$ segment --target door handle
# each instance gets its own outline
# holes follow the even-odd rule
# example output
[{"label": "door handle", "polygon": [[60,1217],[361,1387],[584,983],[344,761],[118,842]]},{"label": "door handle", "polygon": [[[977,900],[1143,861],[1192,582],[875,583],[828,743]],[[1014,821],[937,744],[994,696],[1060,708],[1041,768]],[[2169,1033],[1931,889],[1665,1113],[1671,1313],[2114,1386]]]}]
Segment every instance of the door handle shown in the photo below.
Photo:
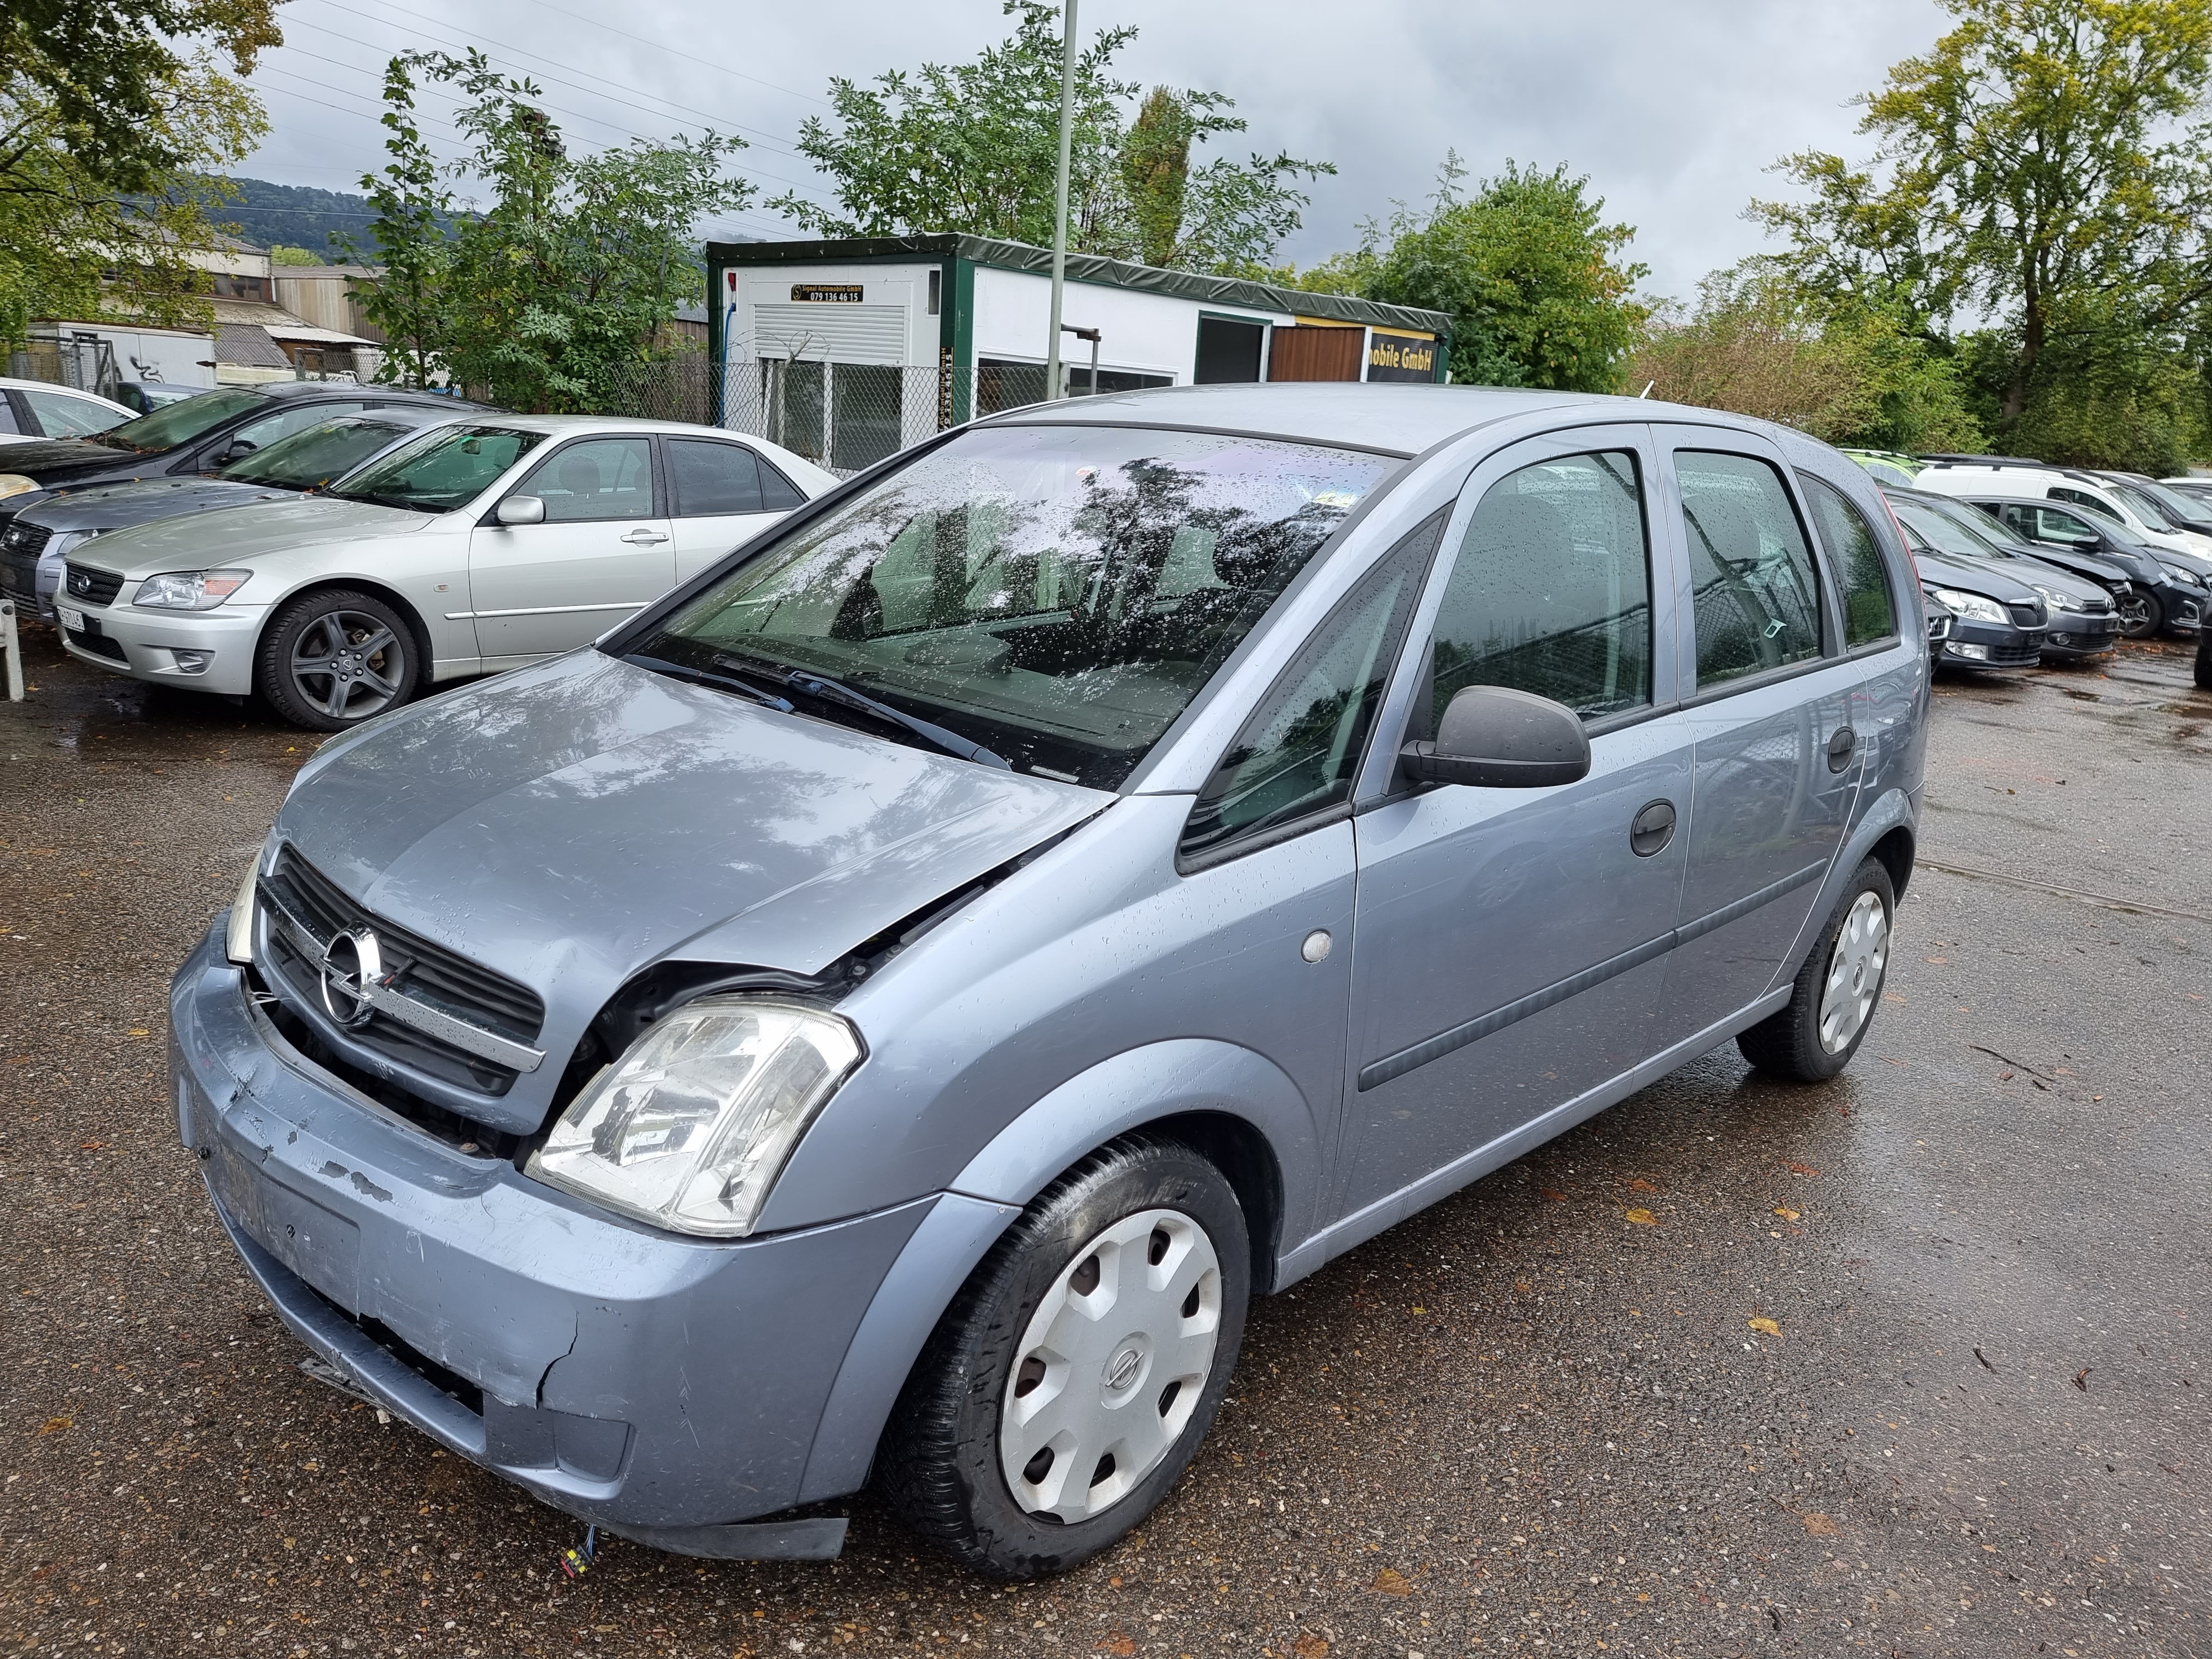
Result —
[{"label": "door handle", "polygon": [[1850,763],[1856,747],[1856,734],[1850,726],[1843,726],[1832,735],[1827,745],[1827,764],[1831,773],[1841,773]]},{"label": "door handle", "polygon": [[620,538],[623,543],[635,546],[650,546],[669,540],[668,537],[648,528],[640,527],[632,531]]},{"label": "door handle", "polygon": [[1677,824],[1677,811],[1672,802],[1663,799],[1650,802],[1638,811],[1631,824],[1631,849],[1637,857],[1655,856],[1670,842]]}]

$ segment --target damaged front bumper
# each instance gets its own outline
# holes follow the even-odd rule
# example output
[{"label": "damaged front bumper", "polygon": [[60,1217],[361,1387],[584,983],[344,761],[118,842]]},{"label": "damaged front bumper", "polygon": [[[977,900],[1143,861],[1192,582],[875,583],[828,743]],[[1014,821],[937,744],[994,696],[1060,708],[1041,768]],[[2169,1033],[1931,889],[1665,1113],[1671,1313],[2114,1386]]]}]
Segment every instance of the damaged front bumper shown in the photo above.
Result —
[{"label": "damaged front bumper", "polygon": [[846,1350],[885,1274],[935,1202],[933,1196],[825,1226],[739,1241],[687,1240],[627,1224],[526,1179],[506,1159],[463,1153],[395,1116],[294,1049],[258,1008],[243,975],[222,956],[221,919],[172,984],[172,1071],[179,1128],[239,1253],[293,1333],[378,1402],[451,1449],[516,1482],[554,1506],[641,1542],[692,1554],[817,1558],[836,1553],[842,1519],[737,1526],[793,1506]]}]

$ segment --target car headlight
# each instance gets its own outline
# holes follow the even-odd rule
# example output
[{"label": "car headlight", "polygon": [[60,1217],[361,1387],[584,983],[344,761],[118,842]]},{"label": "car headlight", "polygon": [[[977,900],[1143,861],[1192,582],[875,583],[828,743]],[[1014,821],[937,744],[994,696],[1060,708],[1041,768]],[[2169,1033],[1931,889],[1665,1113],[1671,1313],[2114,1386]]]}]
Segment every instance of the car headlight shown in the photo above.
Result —
[{"label": "car headlight", "polygon": [[731,1237],[749,1234],[775,1181],[807,1124],[863,1056],[860,1038],[843,1018],[805,1005],[755,995],[704,997],[664,1017],[583,1090],[526,1165],[526,1175],[661,1228],[702,1236]]},{"label": "car headlight", "polygon": [[2082,609],[2082,601],[2076,597],[2039,585],[2029,584],[2051,611],[2079,611]]},{"label": "car headlight", "polygon": [[1947,607],[1960,616],[1975,620],[2003,624],[2011,620],[2005,610],[1995,601],[1980,595],[1948,588],[1937,588],[1931,591]]},{"label": "car headlight", "polygon": [[26,476],[14,473],[0,473],[0,500],[40,489],[36,481]]},{"label": "car headlight", "polygon": [[2185,568],[2161,562],[2160,568],[2170,580],[2183,586],[2203,587],[2207,585],[2204,578],[2194,571]]},{"label": "car headlight", "polygon": [[240,569],[212,569],[161,574],[147,578],[141,583],[131,602],[135,606],[195,611],[210,610],[222,605],[250,580],[252,571]]},{"label": "car headlight", "polygon": [[252,963],[254,914],[257,902],[257,882],[262,858],[261,851],[257,850],[234,896],[226,926],[225,955],[231,963],[241,965]]}]

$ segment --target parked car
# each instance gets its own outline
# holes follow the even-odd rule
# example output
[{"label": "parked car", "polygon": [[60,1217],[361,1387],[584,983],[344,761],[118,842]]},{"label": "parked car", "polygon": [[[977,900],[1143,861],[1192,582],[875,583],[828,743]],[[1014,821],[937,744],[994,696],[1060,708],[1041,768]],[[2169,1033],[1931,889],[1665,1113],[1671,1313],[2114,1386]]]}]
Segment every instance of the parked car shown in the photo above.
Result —
[{"label": "parked car", "polygon": [[1940,459],[1925,465],[1915,479],[1916,488],[1960,498],[1985,494],[2016,499],[2044,499],[2094,511],[2116,521],[2136,539],[2155,549],[2180,553],[2197,560],[2212,556],[2212,537],[2166,525],[2162,518],[2147,518],[2103,477],[2081,470],[2048,467],[2038,463],[1995,459],[1984,462]]},{"label": "parked car", "polygon": [[1894,489],[1883,492],[1916,552],[1938,553],[1988,568],[2026,587],[2045,610],[2043,660],[2081,659],[2112,650],[2120,635],[2121,623],[2113,594],[2131,586],[2121,568],[2102,560],[2104,580],[2045,562],[2019,550],[1987,517],[1959,502],[1921,492]]},{"label": "parked car", "polygon": [[159,408],[197,396],[213,388],[172,384],[153,380],[122,381],[116,389],[116,398],[137,414],[150,414]]},{"label": "parked car", "polygon": [[2171,532],[2187,532],[2202,539],[2206,544],[2193,550],[2212,555],[2212,505],[2172,489],[2146,475],[2106,471],[2098,474],[2145,524]]},{"label": "parked car", "polygon": [[1917,458],[1900,453],[1845,447],[1838,450],[1865,469],[1882,485],[1911,486],[1923,463]]},{"label": "parked car", "polygon": [[2165,487],[2202,506],[2212,506],[2212,476],[2198,475],[2185,475],[2159,480]]},{"label": "parked car", "polygon": [[1956,623],[1956,617],[1932,590],[1923,584],[1921,592],[1931,665],[1941,662],[1943,646],[1948,640]]},{"label": "parked car", "polygon": [[39,438],[65,440],[96,434],[134,418],[131,409],[103,397],[39,380],[0,377],[0,455],[9,465],[25,452],[19,447]]},{"label": "parked car", "polygon": [[482,407],[433,394],[340,381],[294,381],[210,391],[86,437],[21,443],[0,447],[0,531],[20,511],[60,490],[136,479],[209,475],[283,437],[331,416],[394,405],[428,405],[449,415]]},{"label": "parked car", "polygon": [[427,423],[447,417],[448,412],[424,404],[390,404],[370,414],[334,416],[242,457],[209,478],[192,476],[85,487],[56,494],[19,513],[0,534],[0,592],[18,600],[27,612],[54,621],[66,555],[96,537],[141,524],[254,501],[279,500],[323,489]]},{"label": "parked car", "polygon": [[1790,429],[1701,409],[1497,388],[1201,386],[1032,407],[940,435],[817,501],[577,653],[395,713],[325,745],[301,771],[236,901],[173,981],[173,1100],[224,1226],[292,1332],[390,1413],[562,1509],[656,1547],[727,1557],[834,1554],[844,1522],[774,1516],[878,1482],[897,1514],[960,1559],[1003,1577],[1064,1570],[1121,1539],[1177,1480],[1228,1387],[1250,1295],[1276,1289],[1721,1042],[1780,1079],[1826,1079],[1849,1063],[1880,1004],[1894,904],[1911,870],[1930,676],[1911,568],[1869,477],[1836,452]]},{"label": "parked car", "polygon": [[1913,548],[1922,588],[1951,614],[1954,622],[1936,659],[1941,665],[1975,670],[2036,666],[2045,651],[2049,611],[2031,586],[2002,574],[1985,562],[1957,558],[1922,543]]},{"label": "parked car", "polygon": [[2167,548],[2148,546],[2114,519],[2076,504],[2059,505],[2045,499],[1978,493],[1956,497],[1983,511],[2014,538],[2053,559],[2066,552],[2100,556],[2129,569],[2132,591],[2116,597],[2125,635],[2146,639],[2168,629],[2194,631],[2212,599],[2212,587],[2194,558]]},{"label": "parked car", "polygon": [[584,644],[836,483],[834,477],[773,444],[696,425],[581,416],[498,416],[445,420],[315,495],[252,502],[118,531],[71,550],[57,610],[65,649],[79,659],[148,682],[238,696],[256,691],[283,717],[313,730],[337,731],[399,706],[432,683],[515,667]]}]

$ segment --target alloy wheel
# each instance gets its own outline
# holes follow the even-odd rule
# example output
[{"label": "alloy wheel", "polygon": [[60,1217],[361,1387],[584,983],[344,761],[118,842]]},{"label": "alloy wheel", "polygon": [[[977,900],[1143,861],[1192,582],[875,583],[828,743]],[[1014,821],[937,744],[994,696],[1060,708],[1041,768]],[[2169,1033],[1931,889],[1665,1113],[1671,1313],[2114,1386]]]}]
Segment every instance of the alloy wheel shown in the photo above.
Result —
[{"label": "alloy wheel", "polygon": [[1031,1515],[1066,1523],[1089,1520],[1121,1499],[1169,1455],[1195,1410],[1212,1370],[1221,1322],[1222,1276],[1218,1255],[1204,1227],[1180,1212],[1156,1208],[1117,1221],[1084,1246],[1042,1298],[1024,1331],[1000,1413],[1000,1451],[1003,1474],[1017,1503]]},{"label": "alloy wheel", "polygon": [[1842,1052],[1853,1041],[1869,1019],[1882,981],[1889,935],[1887,912],[1879,894],[1869,890],[1861,892],[1847,914],[1838,933],[1823,989],[1817,1030],[1823,1047],[1830,1054]]},{"label": "alloy wheel", "polygon": [[295,643],[289,666],[293,686],[301,700],[322,714],[349,722],[364,719],[392,706],[408,675],[404,643],[380,618],[363,612],[340,609],[311,619]]}]

